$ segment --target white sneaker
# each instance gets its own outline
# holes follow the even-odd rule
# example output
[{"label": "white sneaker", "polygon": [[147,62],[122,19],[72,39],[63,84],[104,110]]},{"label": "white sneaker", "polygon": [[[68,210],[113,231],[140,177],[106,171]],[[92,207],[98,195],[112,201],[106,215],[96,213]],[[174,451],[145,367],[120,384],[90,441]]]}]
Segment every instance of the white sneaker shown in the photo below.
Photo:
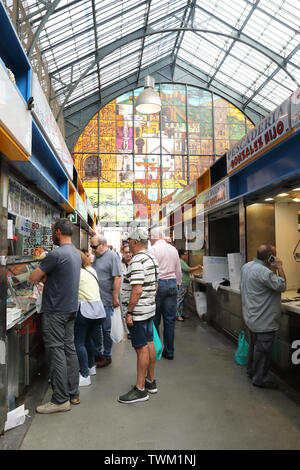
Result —
[{"label": "white sneaker", "polygon": [[89,372],[90,376],[92,376],[96,375],[96,366],[91,367],[93,368],[89,368]]},{"label": "white sneaker", "polygon": [[79,386],[87,386],[91,385],[91,380],[90,376],[86,377],[81,376],[81,374],[79,374]]}]

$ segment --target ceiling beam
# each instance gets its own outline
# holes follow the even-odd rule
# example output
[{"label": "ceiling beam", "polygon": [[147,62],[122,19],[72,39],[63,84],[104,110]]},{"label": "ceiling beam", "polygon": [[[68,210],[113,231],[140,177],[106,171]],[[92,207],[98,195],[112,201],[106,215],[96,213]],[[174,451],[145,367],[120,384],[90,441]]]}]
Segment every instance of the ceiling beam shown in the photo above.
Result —
[{"label": "ceiling beam", "polygon": [[28,49],[27,55],[30,60],[30,58],[36,45],[40,35],[45,25],[49,18],[52,14],[57,6],[60,2],[60,0],[55,0],[48,6],[47,7],[47,11],[45,15],[43,16],[37,29],[35,33],[32,41]]},{"label": "ceiling beam", "polygon": [[[142,40],[141,50],[139,63],[137,77],[137,83],[139,80],[140,74],[143,56],[144,54],[145,38],[145,34]],[[148,26],[149,15],[151,6],[151,0],[148,1],[148,6],[147,11],[145,17],[145,27],[144,25],[145,33],[146,33]]]},{"label": "ceiling beam", "polygon": [[[150,36],[170,32],[186,31],[197,32],[204,32],[210,35],[218,35],[231,38],[244,43],[258,50],[272,60],[289,75],[291,79],[297,83],[296,79],[293,76],[286,68],[286,62],[282,57],[274,53],[264,46],[260,45],[255,41],[245,35],[238,30],[231,34],[218,31],[208,30],[205,28],[167,28],[162,30],[154,31],[149,27],[146,32],[146,36]],[[92,62],[69,89],[60,108],[56,119],[58,119],[67,103],[69,98],[78,85],[95,65],[101,60],[104,52],[102,47],[100,50],[96,60]],[[127,35],[126,41],[122,38],[108,45],[106,50],[109,54],[122,45],[126,44],[135,40],[143,38],[145,36],[145,32],[144,28],[140,28],[140,29]]]}]

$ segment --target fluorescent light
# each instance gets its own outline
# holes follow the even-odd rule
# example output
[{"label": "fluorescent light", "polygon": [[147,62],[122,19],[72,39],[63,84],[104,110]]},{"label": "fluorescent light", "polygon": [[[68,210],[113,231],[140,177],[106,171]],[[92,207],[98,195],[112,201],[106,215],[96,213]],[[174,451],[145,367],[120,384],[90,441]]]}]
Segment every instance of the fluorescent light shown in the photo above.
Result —
[{"label": "fluorescent light", "polygon": [[300,202],[300,199],[298,198],[294,198],[293,201],[296,202]]},{"label": "fluorescent light", "polygon": [[281,193],[276,196],[281,197],[282,197],[290,195],[287,193]]},{"label": "fluorescent light", "polygon": [[300,191],[300,188],[295,188],[291,191]]},{"label": "fluorescent light", "polygon": [[275,199],[273,198],[266,198],[265,201],[272,201]]}]

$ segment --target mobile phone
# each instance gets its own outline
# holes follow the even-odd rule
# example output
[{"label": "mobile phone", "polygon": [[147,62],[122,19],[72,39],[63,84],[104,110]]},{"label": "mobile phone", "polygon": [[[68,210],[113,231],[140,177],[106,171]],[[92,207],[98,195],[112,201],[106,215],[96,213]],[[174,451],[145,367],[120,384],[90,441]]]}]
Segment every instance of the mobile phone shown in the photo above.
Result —
[{"label": "mobile phone", "polygon": [[275,259],[275,258],[272,254],[268,259],[268,263],[272,265],[273,263],[274,265]]}]

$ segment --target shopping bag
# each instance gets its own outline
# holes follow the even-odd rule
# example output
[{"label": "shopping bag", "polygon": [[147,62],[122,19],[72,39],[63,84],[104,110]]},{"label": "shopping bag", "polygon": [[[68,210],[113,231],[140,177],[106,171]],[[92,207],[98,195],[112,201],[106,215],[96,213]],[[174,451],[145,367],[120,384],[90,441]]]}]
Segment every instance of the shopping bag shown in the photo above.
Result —
[{"label": "shopping bag", "polygon": [[153,323],[153,338],[156,354],[156,359],[159,360],[161,359],[162,353],[162,344],[160,340],[160,338],[155,327],[154,322]]},{"label": "shopping bag", "polygon": [[35,304],[35,305],[37,313],[41,313],[42,305],[42,294],[36,299]]},{"label": "shopping bag", "polygon": [[238,338],[238,347],[235,353],[235,362],[239,365],[245,365],[247,364],[248,356],[248,352],[249,346],[246,340],[244,331],[241,331]]},{"label": "shopping bag", "polygon": [[123,339],[124,332],[123,327],[120,307],[118,307],[114,309],[114,313],[111,317],[111,338],[114,343],[120,343]]},{"label": "shopping bag", "polygon": [[32,296],[36,299],[35,301],[35,305],[37,313],[41,313],[42,303],[43,287],[45,286],[41,283],[34,284]]}]

